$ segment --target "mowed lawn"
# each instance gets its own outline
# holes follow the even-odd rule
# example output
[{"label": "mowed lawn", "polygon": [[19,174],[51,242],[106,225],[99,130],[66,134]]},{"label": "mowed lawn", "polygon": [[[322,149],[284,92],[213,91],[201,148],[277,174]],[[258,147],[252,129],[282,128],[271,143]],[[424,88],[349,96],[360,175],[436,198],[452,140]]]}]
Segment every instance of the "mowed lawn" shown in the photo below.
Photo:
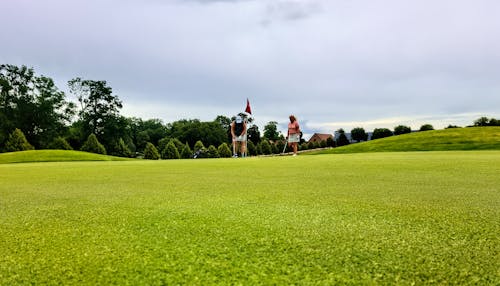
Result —
[{"label": "mowed lawn", "polygon": [[0,285],[36,284],[69,285],[141,285],[278,284],[282,285],[387,284],[411,285],[418,284],[499,285],[500,278],[500,151],[454,151],[450,152],[376,153],[261,158],[154,161],[30,163],[0,165]]}]

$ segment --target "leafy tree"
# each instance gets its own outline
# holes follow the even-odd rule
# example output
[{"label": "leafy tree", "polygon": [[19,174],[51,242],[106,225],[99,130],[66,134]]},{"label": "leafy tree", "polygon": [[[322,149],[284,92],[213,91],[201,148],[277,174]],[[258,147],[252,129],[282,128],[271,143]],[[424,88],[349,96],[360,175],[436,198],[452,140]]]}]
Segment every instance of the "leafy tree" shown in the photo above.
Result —
[{"label": "leafy tree", "polygon": [[[309,144],[306,142],[302,143],[301,143],[299,147],[301,147],[298,149],[303,150],[308,150],[309,148]],[[288,150],[288,146],[287,149],[285,150]]]},{"label": "leafy tree", "polygon": [[210,145],[208,148],[207,155],[208,158],[219,158],[220,156],[217,149],[214,145]]},{"label": "leafy tree", "polygon": [[156,160],[160,159],[160,155],[157,149],[152,143],[149,142],[148,141],[144,150],[144,159],[155,160]]},{"label": "leafy tree", "polygon": [[132,153],[128,146],[127,145],[122,138],[120,138],[117,143],[117,146],[113,149],[115,150],[113,154],[117,156],[124,157],[132,157]]},{"label": "leafy tree", "polygon": [[33,150],[34,148],[27,140],[25,136],[21,130],[17,128],[16,128],[9,137],[9,138],[6,143],[5,148],[7,152],[23,151],[28,150]]},{"label": "leafy tree", "polygon": [[279,139],[279,133],[277,129],[277,124],[279,124],[275,121],[270,121],[264,128],[264,136],[262,136],[268,140],[275,141]]},{"label": "leafy tree", "polygon": [[228,158],[232,156],[232,153],[227,143],[221,143],[223,144],[219,145],[218,149],[217,149],[220,156],[220,157],[224,158]]},{"label": "leafy tree", "polygon": [[248,139],[249,143],[250,141],[255,145],[259,143],[261,139],[260,132],[257,125],[252,125],[247,129]]},{"label": "leafy tree", "polygon": [[375,128],[372,135],[372,140],[388,137],[393,136],[393,135],[392,131],[386,128]]},{"label": "leafy tree", "polygon": [[445,129],[457,128],[461,128],[460,127],[456,125],[450,125],[452,124],[448,125]]},{"label": "leafy tree", "polygon": [[421,126],[419,131],[427,131],[434,130],[434,127],[430,124],[425,124]]},{"label": "leafy tree", "polygon": [[183,148],[181,154],[181,158],[186,159],[192,158],[193,154],[193,153],[189,145],[188,143],[187,145],[187,141]]},{"label": "leafy tree", "polygon": [[401,125],[399,125],[394,128],[394,135],[399,135],[404,134],[411,133],[411,128],[407,126]]},{"label": "leafy tree", "polygon": [[345,132],[342,128],[338,130],[337,129],[337,134],[339,134],[338,139],[337,137],[336,145],[338,146],[342,146],[349,145],[350,142],[349,141],[346,135],[345,136]]},{"label": "leafy tree", "polygon": [[351,137],[352,139],[358,141],[356,142],[365,141],[368,139],[368,136],[365,131],[362,127],[357,127],[351,130]]},{"label": "leafy tree", "polygon": [[106,150],[104,146],[99,142],[95,134],[90,134],[87,139],[87,140],[83,145],[81,149],[83,151],[100,154],[106,155]]},{"label": "leafy tree", "polygon": [[474,121],[474,126],[488,126],[489,124],[489,119],[486,117],[482,117]]},{"label": "leafy tree", "polygon": [[173,140],[171,140],[162,152],[162,154],[161,154],[163,159],[180,159],[180,155],[178,150]]},{"label": "leafy tree", "polygon": [[[106,81],[84,80],[78,77],[69,81],[68,84],[70,92],[76,96],[80,105],[79,116],[84,135],[91,134],[95,134],[98,138],[112,137],[114,136],[105,136],[109,133],[114,133],[110,129],[115,124],[110,124],[110,120],[118,121],[119,111],[122,107],[122,103],[117,96],[112,94],[112,88],[107,85]],[[108,142],[108,148],[112,142]]]},{"label": "leafy tree", "polygon": [[69,143],[62,137],[58,137],[49,145],[49,149],[64,150],[73,150],[73,149]]},{"label": "leafy tree", "polygon": [[56,87],[52,79],[42,76],[37,76],[32,68],[28,68],[24,66],[19,67],[12,65],[1,64],[0,67],[0,145],[7,139],[7,135],[14,131],[15,127],[23,130],[26,138],[30,142],[37,148],[45,148],[57,137],[62,135],[66,131],[65,124],[69,122],[74,113],[74,104],[70,103],[65,100],[65,94]]}]

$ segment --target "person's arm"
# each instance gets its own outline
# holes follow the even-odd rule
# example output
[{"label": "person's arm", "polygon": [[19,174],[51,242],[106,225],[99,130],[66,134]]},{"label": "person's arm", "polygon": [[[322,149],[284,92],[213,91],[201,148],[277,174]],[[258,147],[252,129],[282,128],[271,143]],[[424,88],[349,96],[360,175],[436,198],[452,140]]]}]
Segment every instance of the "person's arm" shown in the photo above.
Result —
[{"label": "person's arm", "polygon": [[230,124],[231,128],[231,132],[232,138],[234,140],[235,139],[234,128],[234,122]]}]

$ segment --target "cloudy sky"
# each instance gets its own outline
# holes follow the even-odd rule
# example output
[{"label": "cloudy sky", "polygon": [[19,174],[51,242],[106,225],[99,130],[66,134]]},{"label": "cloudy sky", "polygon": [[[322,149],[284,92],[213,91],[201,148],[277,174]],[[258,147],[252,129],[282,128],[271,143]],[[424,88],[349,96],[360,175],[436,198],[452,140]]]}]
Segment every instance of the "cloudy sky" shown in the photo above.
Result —
[{"label": "cloudy sky", "polygon": [[332,133],[341,127],[348,131],[355,127],[364,127],[368,132],[378,127],[393,128],[401,123],[417,129],[424,123],[433,124],[435,128],[443,128],[450,124],[464,126],[481,116],[500,118],[500,1],[492,0],[166,0],[2,0],[1,15],[0,63],[24,65],[34,68],[36,73],[52,77],[60,89],[67,92],[67,81],[75,77],[96,80],[106,80],[125,105],[121,114],[145,119],[160,118],[165,123],[188,118],[209,121],[220,115],[231,116],[244,110],[248,97],[259,129],[272,120],[278,122],[283,131],[289,114],[295,114],[307,135],[317,132]]}]

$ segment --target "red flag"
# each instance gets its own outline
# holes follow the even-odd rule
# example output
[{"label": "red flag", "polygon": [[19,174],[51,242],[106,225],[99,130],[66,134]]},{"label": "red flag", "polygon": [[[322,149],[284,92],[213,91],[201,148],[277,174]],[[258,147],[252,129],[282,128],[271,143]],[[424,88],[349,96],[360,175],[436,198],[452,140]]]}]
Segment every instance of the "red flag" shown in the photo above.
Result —
[{"label": "red flag", "polygon": [[249,114],[252,114],[250,104],[248,98],[247,99],[247,103],[246,107],[245,112]]}]

